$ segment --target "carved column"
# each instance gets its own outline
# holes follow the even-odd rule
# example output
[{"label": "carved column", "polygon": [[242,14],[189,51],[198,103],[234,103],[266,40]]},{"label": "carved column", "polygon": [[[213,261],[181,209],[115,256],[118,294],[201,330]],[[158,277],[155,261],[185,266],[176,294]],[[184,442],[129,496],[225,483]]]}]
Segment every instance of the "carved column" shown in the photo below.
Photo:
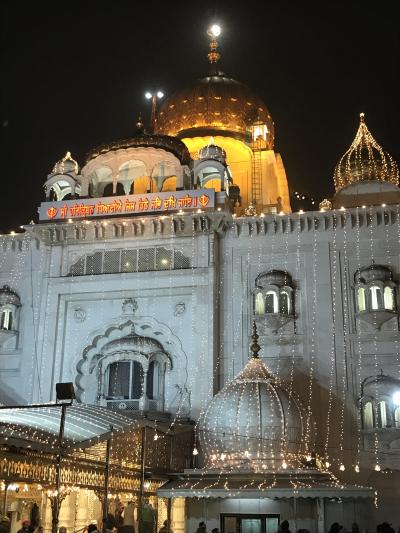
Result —
[{"label": "carved column", "polygon": [[139,400],[139,409],[143,411],[148,409],[147,388],[147,377],[148,369],[146,368],[147,369],[143,369],[143,382],[142,395],[140,399]]},{"label": "carved column", "polygon": [[172,525],[171,523],[171,528],[174,533],[185,533],[185,498],[176,498],[172,500],[171,519]]}]

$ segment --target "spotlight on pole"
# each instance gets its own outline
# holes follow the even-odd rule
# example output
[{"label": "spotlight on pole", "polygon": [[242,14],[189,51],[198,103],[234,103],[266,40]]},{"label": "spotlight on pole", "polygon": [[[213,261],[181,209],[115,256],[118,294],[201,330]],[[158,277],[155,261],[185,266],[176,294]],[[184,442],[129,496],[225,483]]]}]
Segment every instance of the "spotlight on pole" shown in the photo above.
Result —
[{"label": "spotlight on pole", "polygon": [[156,117],[157,99],[161,99],[164,97],[164,93],[160,90],[152,92],[149,91],[145,92],[145,98],[149,100],[151,100],[152,104],[151,115],[151,131],[154,132],[155,127]]},{"label": "spotlight on pole", "polygon": [[215,38],[219,36],[221,33],[221,29],[220,25],[216,24],[214,24],[209,28],[208,33],[210,36]]}]

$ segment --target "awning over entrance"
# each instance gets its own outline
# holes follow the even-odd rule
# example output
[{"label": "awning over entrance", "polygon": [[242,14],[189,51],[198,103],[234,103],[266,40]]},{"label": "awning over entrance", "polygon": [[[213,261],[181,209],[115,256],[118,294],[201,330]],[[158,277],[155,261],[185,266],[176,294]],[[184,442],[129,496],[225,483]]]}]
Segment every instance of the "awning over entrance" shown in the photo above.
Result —
[{"label": "awning over entrance", "polygon": [[[111,431],[115,433],[122,432],[128,429],[132,429],[136,426],[137,422],[125,416],[102,407],[85,404],[74,404],[67,407],[64,434],[64,447],[71,447],[78,446],[82,448],[107,439]],[[4,437],[36,442],[45,445],[53,446],[57,444],[60,426],[61,408],[55,405],[54,407],[20,408],[0,409],[0,438]]]},{"label": "awning over entrance", "polygon": [[274,499],[289,498],[374,498],[374,490],[369,487],[356,486],[343,484],[327,472],[322,472],[316,469],[310,469],[274,473],[265,473],[244,472],[228,473],[205,472],[200,470],[188,471],[159,488],[157,492],[158,497],[171,498],[181,497],[186,498],[258,498],[262,497]]}]

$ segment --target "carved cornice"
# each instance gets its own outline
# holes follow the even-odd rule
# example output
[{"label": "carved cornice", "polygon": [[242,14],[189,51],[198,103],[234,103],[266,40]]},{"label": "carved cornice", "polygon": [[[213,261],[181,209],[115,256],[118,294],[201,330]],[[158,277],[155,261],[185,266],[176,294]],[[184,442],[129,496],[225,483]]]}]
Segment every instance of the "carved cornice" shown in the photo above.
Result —
[{"label": "carved cornice", "polygon": [[203,213],[188,213],[181,215],[159,215],[155,216],[110,218],[93,221],[82,221],[47,223],[25,226],[26,233],[22,234],[1,236],[2,251],[20,251],[29,246],[31,241],[35,241],[37,247],[42,243],[50,245],[85,242],[92,242],[133,237],[137,238],[172,237],[180,236],[185,237],[202,234],[226,234],[242,238],[249,237],[317,232],[348,231],[369,231],[371,226],[375,228],[388,227],[400,224],[400,205],[364,208],[353,208],[344,210],[320,211],[279,215],[270,215],[250,217],[234,217],[229,211],[218,211]]}]

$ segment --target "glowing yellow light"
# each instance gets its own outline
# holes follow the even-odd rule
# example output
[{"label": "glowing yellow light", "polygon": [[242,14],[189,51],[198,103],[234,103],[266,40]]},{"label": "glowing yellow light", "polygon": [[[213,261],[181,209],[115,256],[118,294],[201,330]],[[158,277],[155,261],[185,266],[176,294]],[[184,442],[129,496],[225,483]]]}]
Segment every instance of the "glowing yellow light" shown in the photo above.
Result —
[{"label": "glowing yellow light", "polygon": [[359,473],[360,471],[359,465],[355,465],[355,472]]},{"label": "glowing yellow light", "polygon": [[218,24],[214,24],[209,28],[208,33],[209,35],[215,38],[216,37],[218,37],[221,33],[221,28]]},{"label": "glowing yellow light", "polygon": [[331,465],[329,461],[326,461],[325,464],[326,468],[329,468]]},{"label": "glowing yellow light", "polygon": [[340,471],[345,471],[345,467],[342,463],[339,468]]},{"label": "glowing yellow light", "polygon": [[288,466],[286,462],[284,461],[282,464],[282,468],[285,469],[287,469],[287,465]]},{"label": "glowing yellow light", "polygon": [[381,468],[379,464],[376,464],[374,468],[374,470],[379,472],[380,470],[381,472]]}]

